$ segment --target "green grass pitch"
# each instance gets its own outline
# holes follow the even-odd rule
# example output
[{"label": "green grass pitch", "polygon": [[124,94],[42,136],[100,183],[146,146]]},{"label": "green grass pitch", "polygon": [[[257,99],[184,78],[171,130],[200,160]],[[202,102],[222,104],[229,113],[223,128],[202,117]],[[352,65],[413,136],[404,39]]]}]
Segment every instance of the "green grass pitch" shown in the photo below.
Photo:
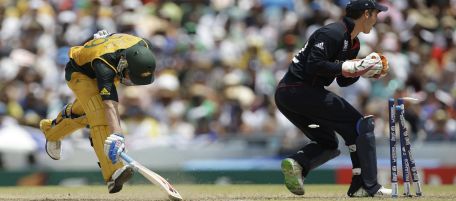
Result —
[{"label": "green grass pitch", "polygon": [[[296,196],[288,192],[286,188],[282,185],[175,185],[176,189],[178,190],[185,200],[200,201],[234,200],[239,201],[253,200],[258,201],[262,200],[271,201],[320,200],[357,200],[416,200],[456,200],[456,185],[438,186],[423,186],[423,192],[424,196],[409,198],[401,197],[397,199],[387,198],[350,198],[346,196],[347,185],[305,185],[306,194],[303,196]],[[10,200],[14,201],[21,200],[35,200],[58,201],[56,200],[73,201],[124,200],[166,200],[167,196],[159,190],[156,186],[150,185],[126,185],[120,193],[114,194],[107,194],[107,186],[90,186],[68,187],[55,186],[37,187],[0,187],[0,200]]]}]

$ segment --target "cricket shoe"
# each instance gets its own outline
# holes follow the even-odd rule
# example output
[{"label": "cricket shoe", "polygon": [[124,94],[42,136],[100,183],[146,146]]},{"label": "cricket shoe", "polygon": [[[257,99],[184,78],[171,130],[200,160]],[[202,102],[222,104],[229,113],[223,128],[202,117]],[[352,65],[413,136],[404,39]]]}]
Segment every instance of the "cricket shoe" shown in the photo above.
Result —
[{"label": "cricket shoe", "polygon": [[386,187],[381,186],[381,188],[373,195],[376,197],[380,197],[384,196],[391,197],[392,193],[392,189],[384,188]]},{"label": "cricket shoe", "polygon": [[382,186],[381,187],[375,194],[371,195],[362,187],[357,191],[354,193],[352,197],[386,197],[391,197],[392,193],[392,189],[388,189]]},{"label": "cricket shoe", "polygon": [[[55,160],[59,160],[61,157],[61,142],[60,140],[54,141],[50,141],[46,139],[46,143],[45,148],[46,152],[51,158]],[[44,134],[52,127],[52,123],[53,124],[51,119],[44,119],[40,121],[40,129]]]},{"label": "cricket shoe", "polygon": [[126,165],[116,170],[111,177],[111,179],[107,182],[109,193],[115,193],[119,192],[122,188],[124,183],[128,181],[133,175],[133,167],[129,165]]},{"label": "cricket shoe", "polygon": [[296,161],[295,160],[290,158],[285,158],[287,159],[282,160],[281,167],[282,172],[284,176],[285,184],[288,190],[294,194],[297,195],[304,195],[305,191],[304,190],[304,179],[302,175],[302,168],[300,164]]},{"label": "cricket shoe", "polygon": [[352,193],[354,194],[349,196],[351,197],[370,197],[369,193],[362,187],[361,187],[354,193]]}]

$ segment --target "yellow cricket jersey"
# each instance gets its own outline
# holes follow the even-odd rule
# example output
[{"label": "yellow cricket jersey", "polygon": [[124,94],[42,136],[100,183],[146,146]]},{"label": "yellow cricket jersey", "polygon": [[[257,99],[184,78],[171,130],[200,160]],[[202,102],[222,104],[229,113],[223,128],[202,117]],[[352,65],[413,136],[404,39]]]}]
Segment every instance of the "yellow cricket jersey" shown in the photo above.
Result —
[{"label": "yellow cricket jersey", "polygon": [[70,63],[74,71],[81,72],[92,78],[95,78],[95,74],[93,70],[92,62],[97,59],[101,60],[114,70],[117,73],[116,67],[120,57],[119,51],[122,50],[127,49],[135,45],[142,45],[150,48],[146,41],[139,37],[127,34],[114,34],[110,36],[105,38],[93,39],[87,42],[82,46],[75,46],[70,49],[69,54],[70,59]]},{"label": "yellow cricket jersey", "polygon": [[69,82],[71,81],[73,72],[78,72],[83,74],[92,79],[95,79],[97,83],[99,94],[103,100],[111,100],[118,101],[118,97],[116,87],[115,85],[118,84],[119,80],[116,67],[121,57],[121,52],[126,49],[139,45],[151,48],[150,42],[142,38],[127,34],[114,34],[109,37],[89,40],[82,46],[76,46],[71,48],[69,52],[70,61],[67,64],[65,70],[65,79]]}]

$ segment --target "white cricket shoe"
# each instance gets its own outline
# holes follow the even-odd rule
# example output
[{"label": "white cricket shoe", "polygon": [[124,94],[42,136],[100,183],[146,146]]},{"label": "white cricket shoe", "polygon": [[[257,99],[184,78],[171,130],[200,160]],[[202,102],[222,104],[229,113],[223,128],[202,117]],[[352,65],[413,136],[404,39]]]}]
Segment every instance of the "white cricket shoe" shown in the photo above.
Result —
[{"label": "white cricket shoe", "polygon": [[[373,196],[374,197],[391,197],[392,193],[392,189],[388,189],[382,186],[381,187]],[[363,188],[361,187],[359,190],[354,193],[352,197],[370,197],[369,193]]]},{"label": "white cricket shoe", "polygon": [[374,196],[378,197],[387,196],[391,197],[392,193],[392,189],[384,188],[386,187],[381,186],[381,187]]},{"label": "white cricket shoe", "polygon": [[109,193],[115,193],[119,192],[122,188],[124,183],[128,181],[133,175],[133,167],[129,165],[126,165],[116,170],[111,177],[111,179],[107,182]]},{"label": "white cricket shoe", "polygon": [[370,196],[366,190],[362,187],[358,189],[351,197],[368,197]]},{"label": "white cricket shoe", "polygon": [[282,160],[281,167],[287,189],[291,192],[296,195],[304,195],[305,191],[304,190],[304,179],[302,175],[302,168],[300,164],[296,161],[295,160],[290,158],[285,158],[287,159]]},{"label": "white cricket shoe", "polygon": [[[61,142],[60,140],[56,141],[50,141],[46,140],[46,143],[45,148],[46,152],[51,158],[55,160],[59,160],[61,157]],[[40,121],[40,130],[45,134],[52,126],[52,120],[50,119],[44,119]]]},{"label": "white cricket shoe", "polygon": [[59,160],[61,157],[61,141],[50,141],[46,140],[46,151],[49,156],[53,159],[55,160]]}]

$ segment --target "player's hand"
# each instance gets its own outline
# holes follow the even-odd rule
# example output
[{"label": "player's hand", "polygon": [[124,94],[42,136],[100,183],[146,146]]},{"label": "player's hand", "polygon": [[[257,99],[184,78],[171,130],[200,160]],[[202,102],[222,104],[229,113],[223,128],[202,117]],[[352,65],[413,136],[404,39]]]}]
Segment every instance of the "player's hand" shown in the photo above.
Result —
[{"label": "player's hand", "polygon": [[104,147],[104,151],[108,158],[111,160],[112,164],[114,164],[118,162],[120,155],[124,150],[125,152],[125,143],[124,136],[121,134],[117,133],[113,133],[105,140]]},{"label": "player's hand", "polygon": [[362,76],[366,78],[374,78],[378,79],[385,76],[389,71],[389,65],[386,57],[379,53],[375,53],[375,52],[367,56],[366,58],[369,58],[374,59],[380,61],[380,63],[381,65],[378,64],[376,65],[364,74]]},{"label": "player's hand", "polygon": [[109,36],[111,34],[106,30],[101,30],[99,31],[93,35],[94,39],[103,38],[105,38]]},{"label": "player's hand", "polygon": [[375,59],[363,58],[365,59],[355,60],[351,60],[345,61],[342,65],[342,75],[345,77],[356,77],[360,76],[364,74],[372,68],[376,66],[377,65],[381,65],[381,63],[379,59]]}]

